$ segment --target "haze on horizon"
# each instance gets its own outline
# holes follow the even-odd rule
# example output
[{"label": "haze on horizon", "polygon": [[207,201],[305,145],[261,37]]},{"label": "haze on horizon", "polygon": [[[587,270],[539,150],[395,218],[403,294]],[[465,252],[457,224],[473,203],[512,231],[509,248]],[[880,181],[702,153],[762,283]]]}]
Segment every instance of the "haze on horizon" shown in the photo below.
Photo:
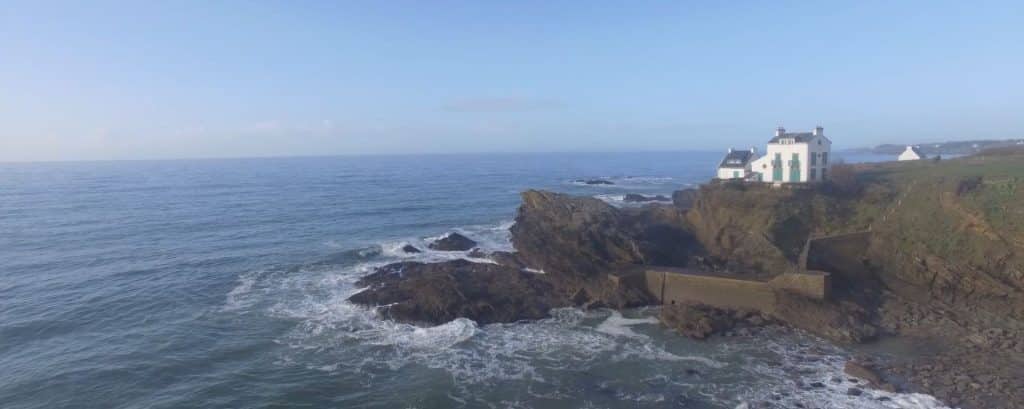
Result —
[{"label": "haze on horizon", "polygon": [[839,148],[906,142],[1024,138],[1024,3],[1016,1],[817,2],[560,2],[400,1],[378,2],[57,2],[13,1],[0,8],[0,161],[184,158],[384,153],[694,150],[715,150],[764,144],[779,123],[795,131],[821,124]]}]

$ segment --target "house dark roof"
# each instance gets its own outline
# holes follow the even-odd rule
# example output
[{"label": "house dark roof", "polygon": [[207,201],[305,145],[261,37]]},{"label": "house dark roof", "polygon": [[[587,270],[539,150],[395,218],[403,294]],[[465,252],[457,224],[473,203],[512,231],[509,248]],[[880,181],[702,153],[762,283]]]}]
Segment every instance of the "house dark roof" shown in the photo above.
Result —
[{"label": "house dark roof", "polygon": [[778,143],[780,139],[791,138],[795,139],[796,143],[805,143],[811,139],[814,136],[812,132],[796,132],[794,133],[784,133],[780,136],[776,136],[771,139],[768,143]]},{"label": "house dark roof", "polygon": [[744,169],[749,162],[753,159],[753,153],[749,150],[733,150],[726,155],[720,163],[719,168],[731,168]]}]

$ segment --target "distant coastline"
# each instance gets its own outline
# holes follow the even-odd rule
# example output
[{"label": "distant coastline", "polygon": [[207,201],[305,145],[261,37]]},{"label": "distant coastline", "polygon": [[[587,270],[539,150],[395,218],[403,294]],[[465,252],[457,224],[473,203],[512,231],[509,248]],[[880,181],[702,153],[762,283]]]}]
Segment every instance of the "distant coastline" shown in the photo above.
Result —
[{"label": "distant coastline", "polygon": [[1024,146],[1024,138],[1017,138],[1015,139],[993,140],[972,140],[956,141],[936,142],[913,144],[915,143],[901,144],[882,144],[871,147],[853,148],[843,150],[840,152],[853,153],[866,153],[884,155],[897,155],[903,151],[907,146],[916,146],[925,154],[930,156],[935,155],[967,155],[977,153],[985,150],[1017,146]]}]

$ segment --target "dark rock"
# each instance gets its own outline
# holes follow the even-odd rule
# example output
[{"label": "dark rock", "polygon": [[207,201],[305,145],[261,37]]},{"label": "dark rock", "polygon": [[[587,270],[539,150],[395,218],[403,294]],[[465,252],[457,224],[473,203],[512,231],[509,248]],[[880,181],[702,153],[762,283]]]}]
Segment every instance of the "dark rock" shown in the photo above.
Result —
[{"label": "dark rock", "polygon": [[453,232],[427,245],[430,249],[442,251],[464,251],[469,250],[476,246],[476,242],[456,232]]},{"label": "dark rock", "polygon": [[735,319],[726,311],[702,305],[666,305],[662,307],[659,319],[664,325],[674,330],[681,335],[696,339],[705,339],[714,334],[723,334],[736,325]]},{"label": "dark rock", "polygon": [[468,253],[467,254],[468,257],[475,258],[486,258],[489,256],[486,252],[479,248],[474,248]]},{"label": "dark rock", "polygon": [[786,291],[776,291],[775,308],[771,313],[774,317],[790,325],[816,334],[838,342],[849,343],[860,343],[874,338],[878,332],[877,328],[869,323],[864,312],[855,305],[816,300]]},{"label": "dark rock", "polygon": [[523,199],[511,231],[513,244],[523,262],[531,267],[580,279],[589,280],[612,272],[626,270],[638,264],[652,264],[670,266],[687,266],[695,255],[700,255],[701,247],[687,230],[683,215],[676,209],[666,206],[651,206],[641,209],[618,209],[598,199],[587,197],[575,197],[563,194],[531,190],[522,194]]},{"label": "dark rock", "polygon": [[519,258],[518,253],[503,251],[495,251],[490,254],[489,258],[499,264],[518,269],[523,269],[527,267]]},{"label": "dark rock", "polygon": [[810,387],[815,388],[824,388],[825,386],[825,384],[821,382],[813,382],[809,384]]},{"label": "dark rock", "polygon": [[877,388],[885,383],[881,377],[877,372],[877,370],[873,364],[866,362],[859,362],[851,360],[844,365],[844,373],[850,376],[863,380],[873,387]]},{"label": "dark rock", "polygon": [[859,396],[863,394],[863,391],[857,388],[849,388],[846,393],[851,396]]},{"label": "dark rock", "polygon": [[573,182],[589,185],[614,185],[614,183],[610,181],[602,179],[578,179]]},{"label": "dark rock", "polygon": [[693,205],[697,197],[697,189],[685,189],[673,192],[672,197],[673,205],[678,208],[683,210],[690,209]]},{"label": "dark rock", "polygon": [[404,252],[407,253],[420,253],[423,251],[413,245],[407,244],[400,249]]},{"label": "dark rock", "polygon": [[549,309],[568,305],[569,301],[558,293],[543,275],[527,273],[504,266],[486,263],[475,263],[460,259],[439,263],[402,262],[388,265],[359,280],[356,285],[369,287],[350,297],[353,303],[371,306],[382,306],[381,313],[392,319],[405,322],[444,323],[459,317],[469,318],[481,324],[543,318],[547,316]]},{"label": "dark rock", "polygon": [[663,201],[667,202],[671,199],[663,195],[649,196],[638,194],[633,193],[629,193],[625,195],[623,200],[626,202],[642,202]]}]

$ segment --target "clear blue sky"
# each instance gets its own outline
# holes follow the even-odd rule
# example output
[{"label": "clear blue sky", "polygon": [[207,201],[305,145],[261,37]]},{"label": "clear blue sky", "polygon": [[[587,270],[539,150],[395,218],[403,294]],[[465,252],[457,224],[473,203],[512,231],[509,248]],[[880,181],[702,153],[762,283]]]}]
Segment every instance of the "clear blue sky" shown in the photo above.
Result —
[{"label": "clear blue sky", "polygon": [[791,129],[809,129],[820,123],[838,147],[954,139],[1024,137],[1024,1],[749,2],[393,1],[325,2],[130,1],[122,2],[4,2],[0,7],[0,160],[116,159],[386,153],[567,151],[712,150],[763,144],[779,123]]}]

